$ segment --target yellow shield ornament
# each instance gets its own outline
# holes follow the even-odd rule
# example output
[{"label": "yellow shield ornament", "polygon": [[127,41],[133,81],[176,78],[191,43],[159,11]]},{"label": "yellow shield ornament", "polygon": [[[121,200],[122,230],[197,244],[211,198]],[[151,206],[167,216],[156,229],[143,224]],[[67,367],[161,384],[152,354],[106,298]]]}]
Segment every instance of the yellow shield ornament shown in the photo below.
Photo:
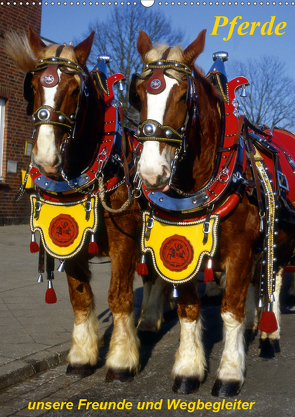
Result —
[{"label": "yellow shield ornament", "polygon": [[37,199],[36,195],[30,195],[31,205],[31,209],[30,226],[33,233],[39,230],[43,244],[47,252],[53,256],[60,259],[65,259],[70,258],[77,254],[84,244],[87,232],[95,233],[97,226],[98,218],[97,209],[97,195],[93,194],[89,200],[87,197],[79,201],[69,202],[55,202],[43,199],[42,197]]},{"label": "yellow shield ornament", "polygon": [[143,212],[143,229],[141,243],[141,248],[143,253],[150,252],[152,256],[154,266],[158,274],[164,279],[175,284],[188,281],[196,275],[200,268],[204,256],[214,257],[218,241],[217,235],[219,220],[219,215],[214,214],[210,216],[210,227],[208,233],[206,242],[204,242],[204,234],[203,229],[206,218],[192,221],[178,222],[166,220],[153,215],[153,225],[149,228],[149,233],[146,233],[149,216],[149,211]]}]

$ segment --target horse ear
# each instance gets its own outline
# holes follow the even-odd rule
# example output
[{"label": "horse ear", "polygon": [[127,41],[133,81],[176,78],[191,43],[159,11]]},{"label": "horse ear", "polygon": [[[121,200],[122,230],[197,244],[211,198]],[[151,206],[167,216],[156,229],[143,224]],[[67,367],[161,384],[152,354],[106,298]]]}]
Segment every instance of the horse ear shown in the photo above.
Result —
[{"label": "horse ear", "polygon": [[138,51],[144,61],[144,57],[147,52],[149,52],[152,47],[152,42],[150,38],[144,31],[140,30],[137,42],[137,47]]},{"label": "horse ear", "polygon": [[30,28],[28,28],[28,37],[29,43],[37,59],[42,49],[43,49],[47,46],[46,45],[36,33]]},{"label": "horse ear", "polygon": [[194,62],[197,58],[203,51],[205,46],[205,38],[207,30],[205,29],[200,32],[198,36],[184,51],[184,61],[188,66],[192,66]]},{"label": "horse ear", "polygon": [[88,38],[83,41],[77,45],[74,49],[75,52],[80,66],[85,68],[87,60],[90,54],[93,42],[95,31],[93,31]]}]

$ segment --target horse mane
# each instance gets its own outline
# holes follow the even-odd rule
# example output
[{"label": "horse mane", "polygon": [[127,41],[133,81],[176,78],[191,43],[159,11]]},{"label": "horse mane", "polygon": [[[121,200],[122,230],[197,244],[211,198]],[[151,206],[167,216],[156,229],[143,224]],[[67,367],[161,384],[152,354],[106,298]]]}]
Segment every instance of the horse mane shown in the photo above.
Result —
[{"label": "horse mane", "polygon": [[[35,68],[38,60],[55,56],[56,51],[59,45],[56,44],[47,46],[46,48],[42,48],[40,52],[37,57],[35,55],[29,43],[28,37],[25,33],[19,34],[15,32],[8,32],[5,36],[5,49],[7,54],[12,60],[16,66],[22,73],[26,73],[31,70]],[[72,61],[78,63],[76,55],[73,47],[65,44],[61,54],[61,57]]]},{"label": "horse mane", "polygon": [[[70,46],[64,43],[64,47],[60,55],[60,58],[63,58],[69,60],[73,62],[78,63],[78,61],[73,46]],[[49,47],[43,49],[38,56],[38,60],[44,58],[42,59],[47,58],[54,57],[57,49],[60,45],[55,44],[53,45],[47,46]]]},{"label": "horse mane", "polygon": [[[200,80],[208,94],[211,94],[217,98],[222,99],[221,93],[219,91],[206,77],[202,69],[196,65],[194,65],[194,72],[195,78]],[[161,58],[164,52],[169,46],[168,44],[164,43],[158,43],[153,45],[152,49],[149,50],[145,55],[143,59],[144,64],[148,64]],[[184,62],[183,51],[184,53],[184,49],[181,45],[177,45],[172,47],[168,55],[167,60],[171,60],[180,62]],[[168,70],[176,79],[180,80],[179,72],[172,70]],[[139,79],[136,84],[140,84],[143,80]],[[147,73],[141,74],[143,75]]]},{"label": "horse mane", "polygon": [[[147,63],[155,61],[161,58],[164,52],[164,51],[170,46],[165,43],[160,43],[153,45],[153,48],[149,51],[146,54],[144,58],[144,63],[147,64]],[[177,46],[172,47],[168,55],[167,59],[170,60],[174,60],[179,62],[183,62],[183,54],[184,48],[180,45],[175,45]]]},{"label": "horse mane", "polygon": [[19,70],[23,73],[25,73],[34,68],[35,68],[37,61],[36,57],[30,46],[27,35],[25,33],[19,34],[15,32],[7,32],[5,35],[5,48],[6,52],[11,59]]}]

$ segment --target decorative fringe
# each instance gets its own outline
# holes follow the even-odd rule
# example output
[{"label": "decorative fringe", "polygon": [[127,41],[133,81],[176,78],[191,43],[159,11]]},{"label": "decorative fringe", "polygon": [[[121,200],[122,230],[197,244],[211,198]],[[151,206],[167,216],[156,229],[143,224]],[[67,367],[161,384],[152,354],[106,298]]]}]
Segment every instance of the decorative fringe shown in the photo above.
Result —
[{"label": "decorative fringe", "polygon": [[88,252],[91,254],[95,255],[99,253],[99,251],[100,251],[96,242],[90,242],[88,248]]},{"label": "decorative fringe", "polygon": [[140,262],[137,267],[137,269],[136,271],[138,275],[143,276],[148,275],[148,269],[147,265],[145,261],[145,256],[146,255],[142,254]]},{"label": "decorative fringe", "polygon": [[92,233],[91,238],[88,248],[88,252],[93,255],[97,255],[100,251],[98,246],[96,242],[95,243],[94,233],[93,235]]},{"label": "decorative fringe", "polygon": [[30,244],[30,251],[31,253],[35,253],[40,251],[40,248],[37,242],[36,241],[35,235],[33,233],[32,236]]},{"label": "decorative fringe", "polygon": [[50,279],[48,282],[48,287],[46,291],[45,298],[45,302],[50,304],[52,303],[56,303],[57,301],[57,299],[55,291],[52,285],[52,281]]},{"label": "decorative fringe", "polygon": [[31,253],[35,253],[40,251],[40,248],[37,242],[36,241],[32,241],[31,243],[30,241],[30,251]]},{"label": "decorative fringe", "polygon": [[264,311],[260,320],[258,330],[267,333],[271,333],[275,332],[278,328],[277,320],[273,311]]},{"label": "decorative fringe", "polygon": [[206,283],[214,281],[214,275],[212,267],[212,258],[209,258],[208,261],[207,266],[204,271],[204,282]]},{"label": "decorative fringe", "polygon": [[53,288],[48,288],[46,291],[45,298],[45,302],[50,304],[52,303],[56,303],[57,301],[57,299],[55,291]]}]

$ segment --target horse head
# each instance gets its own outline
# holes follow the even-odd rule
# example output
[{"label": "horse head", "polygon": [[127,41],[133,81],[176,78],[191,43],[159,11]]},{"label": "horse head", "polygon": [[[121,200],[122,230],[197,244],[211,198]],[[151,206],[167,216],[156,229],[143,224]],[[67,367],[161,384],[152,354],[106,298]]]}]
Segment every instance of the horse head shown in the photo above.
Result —
[{"label": "horse head", "polygon": [[[182,160],[187,149],[189,138],[192,134],[192,126],[201,112],[204,116],[209,106],[201,96],[202,111],[198,108],[200,91],[204,97],[206,90],[214,94],[212,85],[205,79],[200,70],[194,67],[194,62],[204,49],[206,30],[202,30],[194,41],[185,49],[178,45],[170,48],[165,44],[160,44],[153,46],[151,40],[145,32],[140,31],[137,43],[137,47],[145,65],[142,75],[134,74],[130,88],[130,101],[132,105],[141,111],[141,123],[137,131],[138,138],[144,145],[138,165],[138,174],[147,188],[159,191],[168,191],[171,183],[172,177],[176,169],[176,163],[181,155]],[[189,150],[196,156],[200,150],[196,149],[196,137],[191,142]],[[190,164],[190,170],[194,162],[188,154],[185,161]]]},{"label": "horse head", "polygon": [[[89,149],[84,152],[82,140],[86,142],[90,135],[90,129],[96,130],[96,138],[99,128],[96,123],[103,124],[102,112],[97,111],[96,118],[92,113],[94,108],[97,109],[98,95],[86,67],[86,62],[90,53],[93,40],[94,32],[85,40],[75,47],[64,44],[47,46],[42,41],[33,31],[29,29],[28,41],[37,59],[36,67],[26,74],[24,85],[24,95],[28,103],[28,114],[32,115],[34,123],[34,133],[36,141],[32,151],[32,162],[43,174],[48,175],[60,176],[62,170],[67,171],[68,175],[73,175],[77,169],[81,171],[90,161],[94,144],[88,144]],[[79,158],[75,157],[79,153]]]}]

